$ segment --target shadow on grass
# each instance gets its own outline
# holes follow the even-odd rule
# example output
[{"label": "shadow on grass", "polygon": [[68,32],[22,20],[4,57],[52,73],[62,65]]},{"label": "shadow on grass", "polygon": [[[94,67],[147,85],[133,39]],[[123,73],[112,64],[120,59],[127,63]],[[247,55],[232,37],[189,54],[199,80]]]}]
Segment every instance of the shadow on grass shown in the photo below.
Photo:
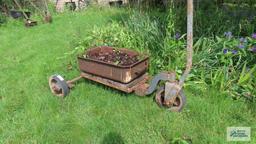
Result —
[{"label": "shadow on grass", "polygon": [[110,132],[106,135],[105,135],[101,143],[102,144],[124,144],[124,141],[121,135],[115,132]]}]

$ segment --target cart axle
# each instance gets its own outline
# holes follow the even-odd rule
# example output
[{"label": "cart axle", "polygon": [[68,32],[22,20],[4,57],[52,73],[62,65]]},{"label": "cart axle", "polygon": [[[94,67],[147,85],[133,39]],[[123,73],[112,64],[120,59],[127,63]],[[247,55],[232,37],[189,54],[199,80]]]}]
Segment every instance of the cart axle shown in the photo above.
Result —
[{"label": "cart axle", "polygon": [[[54,75],[49,78],[49,85],[51,90],[54,95],[62,97],[67,96],[70,90],[70,89],[74,87],[74,83],[82,78],[83,78],[94,81],[113,88],[124,92],[129,93],[135,92],[136,95],[143,96],[149,95],[156,91],[157,89],[156,97],[155,99],[158,104],[158,105],[170,108],[171,111],[180,111],[183,107],[185,103],[185,101],[183,97],[185,97],[175,78],[175,73],[171,72],[162,72],[153,77],[149,85],[148,83],[149,77],[147,73],[146,73],[127,84],[122,83],[112,80],[98,76],[83,72],[79,76],[71,80],[67,81],[65,81],[63,77],[59,75]],[[165,84],[165,85],[159,88],[158,87],[161,81],[166,83]]]}]

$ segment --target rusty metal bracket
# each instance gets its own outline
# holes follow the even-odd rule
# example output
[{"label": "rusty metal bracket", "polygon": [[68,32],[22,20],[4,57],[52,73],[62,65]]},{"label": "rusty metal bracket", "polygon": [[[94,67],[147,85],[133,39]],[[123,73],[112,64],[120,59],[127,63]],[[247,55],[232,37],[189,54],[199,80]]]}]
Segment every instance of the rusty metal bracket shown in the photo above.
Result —
[{"label": "rusty metal bracket", "polygon": [[165,91],[164,100],[166,103],[166,105],[168,105],[172,104],[175,100],[176,98],[179,94],[182,88],[177,82],[166,82],[165,85]]},{"label": "rusty metal bracket", "polygon": [[125,84],[126,83],[121,83],[116,81],[110,80],[112,79],[105,78],[95,75],[83,72],[81,74],[82,77],[87,79],[90,80],[94,81],[98,83],[100,83],[107,86],[111,87],[115,89],[117,89],[124,92],[129,93],[136,91],[142,84],[146,83],[146,82],[148,78],[148,74],[146,73],[138,78],[129,83]]},{"label": "rusty metal bracket", "polygon": [[162,72],[160,73],[155,76],[154,77],[151,81],[149,87],[146,92],[145,95],[149,95],[153,93],[157,88],[158,83],[161,81],[165,81],[174,82],[176,79],[175,73],[171,72]]},{"label": "rusty metal bracket", "polygon": [[74,87],[74,83],[82,78],[82,76],[79,76],[71,80],[68,80],[67,83],[69,88],[73,88]]}]

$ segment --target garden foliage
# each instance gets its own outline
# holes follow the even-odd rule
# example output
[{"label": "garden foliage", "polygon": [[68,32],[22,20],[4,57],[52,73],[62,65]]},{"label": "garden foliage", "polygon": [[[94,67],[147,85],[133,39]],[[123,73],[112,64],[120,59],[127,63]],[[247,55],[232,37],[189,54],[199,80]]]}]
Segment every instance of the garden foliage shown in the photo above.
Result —
[{"label": "garden foliage", "polygon": [[[234,32],[236,36],[229,30],[235,30],[237,25],[231,26],[220,23],[225,16],[223,13],[219,12],[210,13],[216,18],[208,21],[208,24],[212,22],[214,23],[207,28],[203,22],[207,22],[207,18],[202,18],[204,14],[200,10],[195,13],[195,31],[194,54],[194,67],[188,79],[189,81],[193,82],[195,87],[200,87],[200,84],[208,85],[217,88],[222,92],[227,92],[235,99],[243,97],[249,100],[254,100],[256,93],[255,89],[256,85],[256,34],[252,34],[255,28],[252,21],[245,24],[240,23],[240,27]],[[150,72],[152,75],[165,70],[172,71],[170,70],[176,71],[178,78],[182,73],[185,67],[186,47],[186,34],[184,29],[186,28],[186,19],[178,16],[184,12],[184,10],[179,9],[171,9],[167,15],[152,14],[142,13],[144,12],[133,11],[128,18],[126,18],[119,22],[113,21],[108,25],[106,27],[100,28],[95,27],[87,37],[80,39],[75,46],[75,50],[69,53],[76,53],[89,47],[106,45],[116,47],[124,47],[133,49],[150,55],[150,59],[151,63],[150,68]],[[234,21],[229,22],[233,23]]]}]

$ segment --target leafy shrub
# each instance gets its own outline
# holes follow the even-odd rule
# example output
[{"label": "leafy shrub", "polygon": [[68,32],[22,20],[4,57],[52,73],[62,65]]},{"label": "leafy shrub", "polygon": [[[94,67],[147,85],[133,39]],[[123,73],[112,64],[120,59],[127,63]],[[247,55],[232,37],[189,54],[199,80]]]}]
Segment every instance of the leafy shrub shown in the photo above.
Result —
[{"label": "leafy shrub", "polygon": [[[209,2],[196,3],[199,5],[195,5],[194,18],[194,32],[195,36],[214,36],[221,35],[227,30],[231,31],[236,35],[240,35],[244,36],[248,35],[252,33],[256,30],[255,28],[256,24],[256,12],[254,6],[243,5],[233,4],[236,2],[226,1],[224,5],[220,7],[215,6],[212,4],[206,4],[209,3],[216,3],[213,1],[207,1]],[[186,33],[186,15],[187,17],[186,5],[182,6],[177,6],[173,5],[171,8],[172,13],[169,13],[170,16],[172,16],[175,23],[174,27],[176,31],[180,31],[182,33]]]},{"label": "leafy shrub", "polygon": [[255,38],[251,37],[245,37],[240,39],[233,37],[231,32],[227,32],[224,37],[218,37],[209,39],[207,38],[202,38],[198,40],[195,44],[195,68],[197,71],[196,75],[200,76],[197,80],[201,80],[210,85],[216,87],[222,91],[228,92],[234,98],[245,97],[251,100],[255,97],[256,91],[252,88],[255,87],[256,67],[256,59],[255,55],[256,49],[255,50],[256,35]]},{"label": "leafy shrub", "polygon": [[185,51],[184,47],[185,47],[184,37],[177,33],[176,35],[168,30],[164,31],[161,30],[165,30],[167,26],[159,22],[157,18],[153,17],[153,18],[146,14],[139,13],[133,12],[129,18],[121,22],[117,22],[113,21],[108,25],[106,27],[100,28],[95,27],[89,36],[79,41],[75,49],[72,53],[76,53],[77,49],[79,51],[86,49],[86,47],[99,46],[106,45],[116,47],[123,47],[133,49],[137,51],[149,54],[151,57],[151,62],[150,73],[154,74],[155,73],[159,72],[159,70],[165,70],[176,69],[179,64],[179,68],[184,66],[183,62],[185,58]]},{"label": "leafy shrub", "polygon": [[6,16],[1,13],[0,14],[0,25],[1,25],[7,22],[7,20]]},{"label": "leafy shrub", "polygon": [[[75,54],[85,50],[85,49],[89,47],[106,45],[116,47],[123,47],[133,49],[150,55],[150,73],[154,74],[164,70],[175,70],[178,77],[181,75],[185,66],[186,48],[186,34],[180,34],[176,27],[176,26],[180,24],[175,21],[176,17],[174,11],[170,10],[168,17],[168,23],[163,22],[156,17],[143,13],[133,12],[130,17],[120,22],[113,21],[107,26],[100,28],[96,27],[91,31],[90,35],[80,40],[75,46],[76,48],[71,52],[66,54]],[[199,87],[198,83],[203,83],[217,88],[222,92],[228,92],[232,97],[236,99],[241,97],[245,97],[251,100],[255,99],[256,92],[254,88],[256,87],[256,64],[255,66],[256,59],[255,55],[256,49],[256,33],[249,37],[239,38],[234,37],[231,32],[226,32],[225,36],[203,37],[197,39],[194,44],[194,68],[189,76],[189,80],[194,82]]]}]

